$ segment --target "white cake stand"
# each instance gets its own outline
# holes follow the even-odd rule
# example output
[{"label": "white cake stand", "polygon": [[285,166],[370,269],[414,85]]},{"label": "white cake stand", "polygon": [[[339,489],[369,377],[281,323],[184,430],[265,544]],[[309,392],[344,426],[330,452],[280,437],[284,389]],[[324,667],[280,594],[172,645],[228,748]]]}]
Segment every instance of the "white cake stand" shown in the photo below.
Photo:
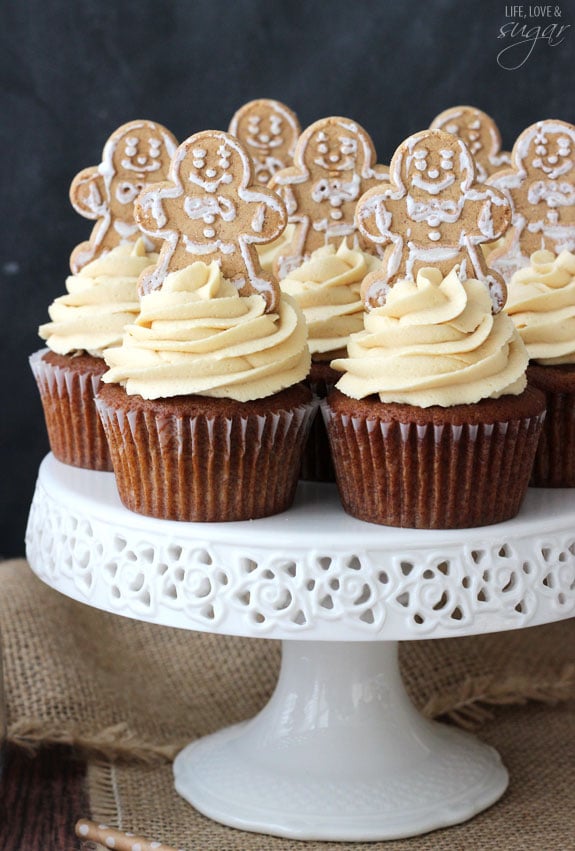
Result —
[{"label": "white cake stand", "polygon": [[406,837],[463,821],[497,801],[507,786],[508,776],[496,751],[460,730],[424,719],[408,701],[398,670],[396,641],[472,634],[524,627],[569,617],[575,611],[575,490],[531,490],[517,519],[503,524],[467,530],[421,531],[381,527],[356,520],[343,513],[334,485],[300,483],[295,506],[283,515],[251,522],[191,524],[157,520],[130,513],[120,504],[113,475],[66,467],[49,455],[41,465],[27,530],[27,555],[34,572],[52,587],[77,600],[113,613],[174,627],[283,640],[282,668],[271,702],[254,718],[194,742],[178,755],[174,767],[176,790],[202,813],[233,827],[301,839],[370,840]]}]

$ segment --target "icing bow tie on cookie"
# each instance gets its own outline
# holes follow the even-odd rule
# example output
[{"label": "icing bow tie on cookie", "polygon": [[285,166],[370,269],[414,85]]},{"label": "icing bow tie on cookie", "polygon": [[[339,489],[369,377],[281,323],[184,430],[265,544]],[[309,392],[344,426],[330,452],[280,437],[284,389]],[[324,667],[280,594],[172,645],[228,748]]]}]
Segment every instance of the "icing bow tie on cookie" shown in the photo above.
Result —
[{"label": "icing bow tie on cookie", "polygon": [[[133,203],[141,190],[152,180],[160,180],[166,177],[171,158],[177,147],[177,142],[173,135],[162,125],[149,121],[142,120],[125,123],[111,135],[104,146],[101,165],[84,169],[74,178],[70,190],[70,200],[75,210],[84,217],[97,220],[88,241],[77,246],[72,253],[70,260],[71,271],[75,274],[88,263],[123,243],[136,241],[142,234],[134,218]],[[146,247],[149,251],[157,247],[157,243],[148,240]]]},{"label": "icing bow tie on cookie", "polygon": [[220,131],[203,131],[192,136],[179,146],[171,162],[168,180],[150,185],[139,196],[135,205],[135,217],[143,231],[163,241],[158,265],[139,279],[140,293],[146,293],[159,288],[168,273],[185,268],[197,260],[218,263],[224,277],[233,282],[242,294],[258,293],[265,299],[267,312],[277,310],[280,296],[278,281],[261,270],[255,245],[267,243],[277,238],[286,226],[287,214],[282,200],[269,189],[253,184],[253,172],[251,160],[246,150],[235,137]]},{"label": "icing bow tie on cookie", "polygon": [[510,206],[501,192],[476,182],[476,172],[473,158],[463,141],[454,135],[438,130],[427,130],[408,137],[396,151],[390,164],[390,185],[372,188],[359,199],[356,211],[356,223],[362,234],[376,245],[385,246],[381,269],[367,275],[361,287],[367,309],[384,304],[389,288],[399,279],[415,279],[419,270],[427,266],[437,267],[445,278],[456,265],[461,276],[467,275],[485,282],[489,290],[494,312],[501,310],[506,296],[505,282],[499,275],[487,267],[479,245],[497,238],[505,232],[511,217]]}]

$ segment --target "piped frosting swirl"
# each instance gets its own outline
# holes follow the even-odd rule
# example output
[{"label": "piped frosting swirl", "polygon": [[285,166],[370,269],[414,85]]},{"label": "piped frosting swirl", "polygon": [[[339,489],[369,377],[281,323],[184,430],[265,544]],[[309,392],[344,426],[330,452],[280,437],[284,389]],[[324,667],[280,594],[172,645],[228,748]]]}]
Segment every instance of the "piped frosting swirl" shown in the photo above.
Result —
[{"label": "piped frosting swirl", "polygon": [[566,249],[557,256],[552,251],[541,250],[531,254],[530,265],[514,273],[509,284],[508,300],[505,309],[515,325],[526,346],[530,358],[542,365],[575,364],[575,255]]},{"label": "piped frosting swirl", "polygon": [[520,394],[526,386],[527,352],[513,324],[505,313],[492,314],[489,294],[484,284],[476,279],[460,280],[456,266],[445,278],[438,269],[422,268],[415,281],[400,280],[391,288],[385,304],[366,313],[364,330],[352,335],[348,345],[348,357],[334,360],[331,366],[345,373],[335,386],[348,396],[358,399],[377,393],[382,402],[405,403],[425,407],[436,405],[446,407],[477,402],[484,398],[497,398],[505,394]]},{"label": "piped frosting swirl", "polygon": [[308,328],[308,342],[312,355],[325,355],[345,349],[350,334],[359,331],[363,326],[363,304],[360,293],[361,284],[366,275],[380,264],[378,259],[358,249],[350,249],[344,239],[337,250],[332,244],[316,250],[307,261],[287,275],[280,283],[283,292],[293,296],[303,311]]},{"label": "piped frosting swirl", "polygon": [[310,356],[306,341],[305,320],[295,302],[289,297],[281,298],[278,313],[266,313],[266,302],[261,295],[240,296],[233,284],[222,277],[218,264],[197,261],[182,270],[168,274],[161,288],[142,297],[140,314],[135,322],[127,327],[122,346],[105,352],[105,359],[110,368],[102,381],[123,384],[128,394],[138,394],[147,400],[192,394],[247,401],[271,395],[304,379],[310,367]]},{"label": "piped frosting swirl", "polygon": [[141,237],[135,244],[120,245],[88,264],[75,275],[69,276],[66,281],[67,293],[55,299],[49,308],[50,322],[39,327],[39,335],[46,341],[49,348],[57,354],[70,354],[85,352],[101,358],[105,349],[121,344],[125,325],[133,321],[139,312],[139,302],[137,290],[138,277],[145,269],[157,263],[158,255],[146,252],[144,241]]}]

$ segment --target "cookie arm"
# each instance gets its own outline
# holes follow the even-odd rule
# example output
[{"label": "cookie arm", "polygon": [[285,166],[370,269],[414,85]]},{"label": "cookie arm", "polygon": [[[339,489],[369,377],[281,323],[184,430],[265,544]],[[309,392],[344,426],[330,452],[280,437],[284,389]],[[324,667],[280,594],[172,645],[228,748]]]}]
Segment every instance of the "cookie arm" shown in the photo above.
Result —
[{"label": "cookie arm", "polygon": [[177,230],[166,227],[171,220],[173,198],[182,192],[168,181],[155,184],[150,184],[137,198],[134,204],[134,218],[143,232],[152,237],[163,241],[157,266],[144,270],[138,281],[138,288],[140,295],[144,295],[160,287],[169,270],[171,260],[175,252],[179,238]]},{"label": "cookie arm", "polygon": [[480,190],[469,190],[468,200],[476,207],[476,226],[469,229],[466,234],[474,243],[489,242],[499,238],[506,232],[511,222],[511,206],[504,193],[493,187],[485,186]]},{"label": "cookie arm", "polygon": [[371,242],[379,246],[383,246],[389,243],[393,239],[391,230],[393,218],[400,200],[394,198],[391,189],[389,192],[383,191],[377,186],[365,192],[359,200],[356,209],[355,220],[356,226],[362,235]]}]

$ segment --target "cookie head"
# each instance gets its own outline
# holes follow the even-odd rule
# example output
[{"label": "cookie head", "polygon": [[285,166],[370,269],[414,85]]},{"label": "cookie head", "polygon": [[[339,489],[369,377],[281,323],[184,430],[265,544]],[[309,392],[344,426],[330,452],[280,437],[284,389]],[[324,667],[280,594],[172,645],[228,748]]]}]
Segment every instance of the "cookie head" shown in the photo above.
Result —
[{"label": "cookie head", "polygon": [[236,146],[232,146],[223,138],[213,137],[206,134],[201,137],[201,143],[189,147],[183,160],[178,163],[179,178],[183,185],[188,184],[209,195],[213,195],[226,189],[241,185],[246,185],[250,182],[251,171],[248,163],[243,160]]},{"label": "cookie head", "polygon": [[524,146],[525,154],[522,158],[522,163],[527,174],[537,179],[556,180],[570,174],[570,182],[574,181],[575,159],[575,132],[573,127],[556,122],[543,122],[529,133],[528,145]]},{"label": "cookie head", "polygon": [[132,207],[134,200],[147,183],[158,181],[166,177],[176,145],[175,139],[161,126],[148,121],[134,121],[122,126],[110,138],[104,147],[102,164],[100,170],[109,183],[110,205],[120,217],[132,216]]},{"label": "cookie head", "polygon": [[[464,190],[468,189],[473,182],[475,174],[472,160],[465,148],[455,136],[436,130],[431,136],[428,132],[411,137],[411,143],[398,150],[400,163],[399,174],[400,182],[414,199],[437,199],[442,201],[457,200]],[[392,173],[398,164],[396,160],[392,165]]]},{"label": "cookie head", "polygon": [[316,173],[336,178],[346,172],[352,173],[364,169],[366,157],[366,140],[362,140],[360,129],[354,124],[343,119],[335,118],[317,122],[310,128],[311,132],[307,139],[307,143],[303,149],[303,163],[311,173]]},{"label": "cookie head", "polygon": [[254,162],[256,182],[266,185],[276,171],[291,165],[296,144],[301,128],[295,113],[279,101],[268,99],[258,99],[245,104],[233,117],[228,131],[238,138],[246,147]]},{"label": "cookie head", "polygon": [[457,136],[464,142],[473,156],[482,162],[498,154],[501,146],[501,139],[499,131],[495,123],[491,117],[479,109],[468,106],[458,106],[444,111],[433,120],[431,128],[440,129]]}]

